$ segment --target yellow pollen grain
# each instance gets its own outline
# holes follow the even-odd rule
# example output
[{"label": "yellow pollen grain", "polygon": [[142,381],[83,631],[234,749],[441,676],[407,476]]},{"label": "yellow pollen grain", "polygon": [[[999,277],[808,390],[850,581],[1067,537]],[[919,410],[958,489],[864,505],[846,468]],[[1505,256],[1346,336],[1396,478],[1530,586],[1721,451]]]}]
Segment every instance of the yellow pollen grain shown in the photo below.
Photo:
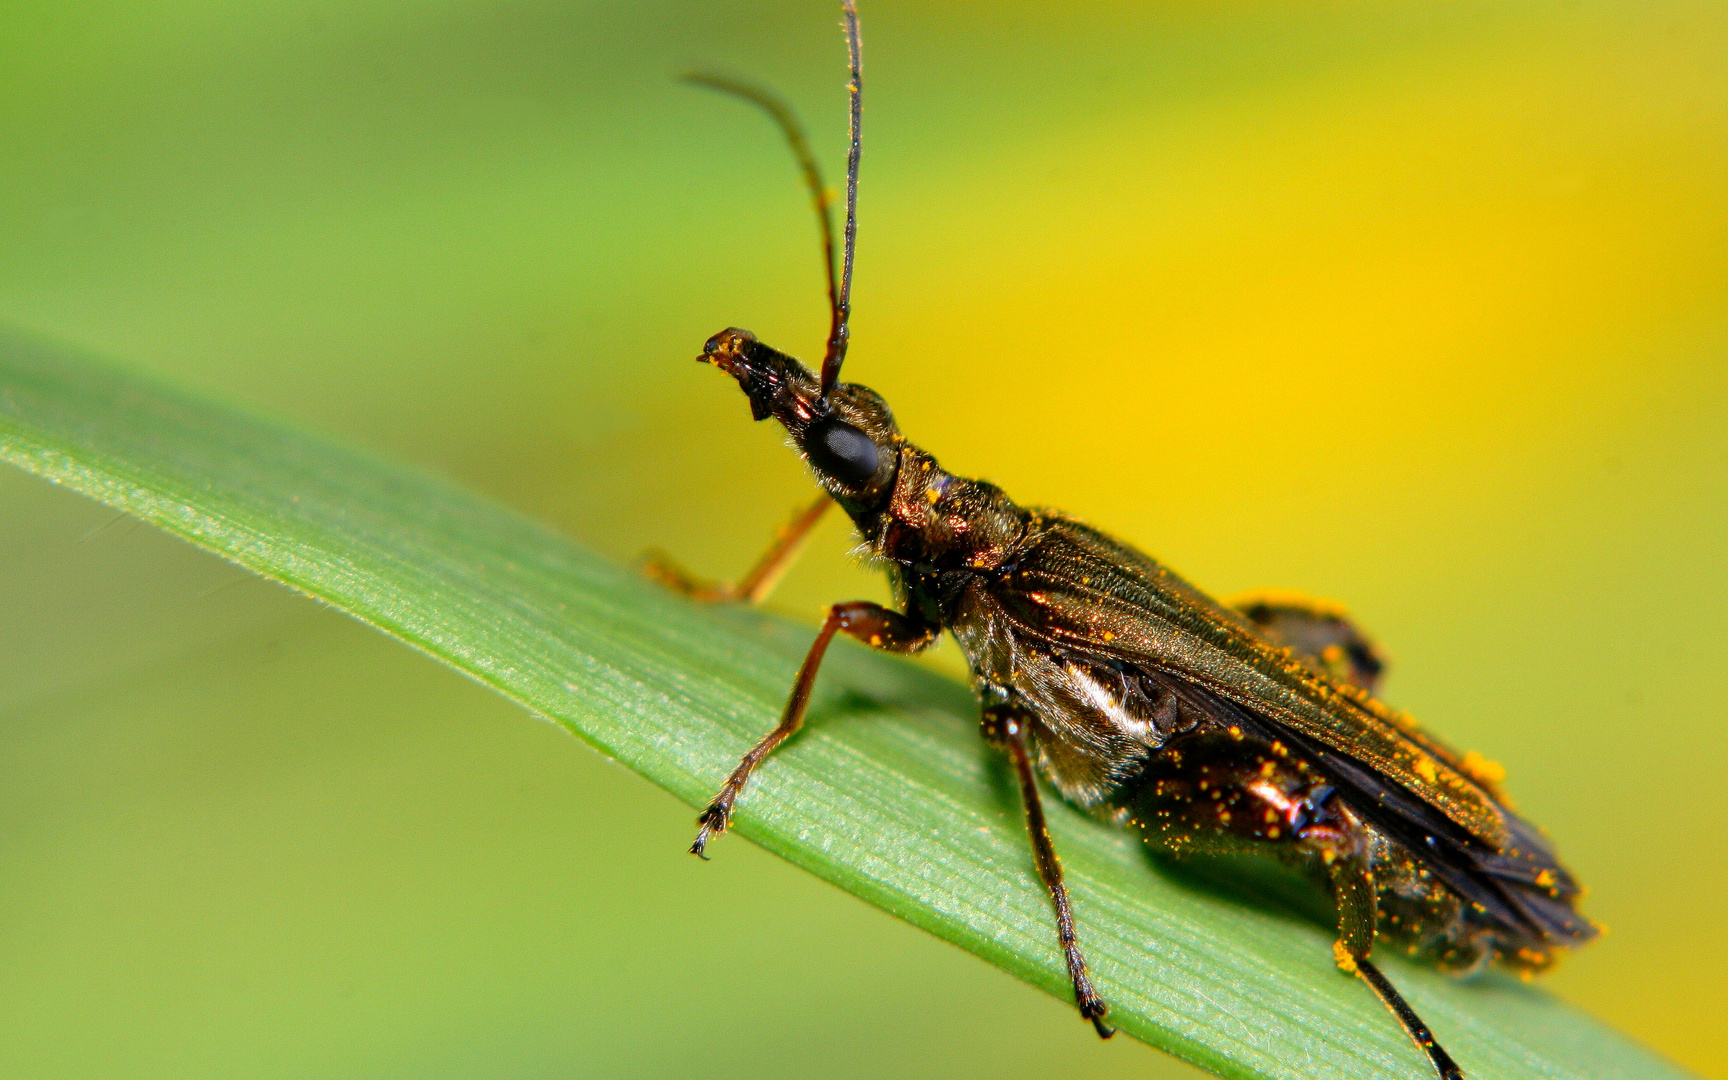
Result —
[{"label": "yellow pollen grain", "polygon": [[1236,725],[1231,725],[1228,730],[1231,737],[1235,740],[1241,740],[1243,736],[1241,728]]},{"label": "yellow pollen grain", "polygon": [[1105,631],[1103,634],[1103,640],[1107,642],[1113,641],[1116,635],[1110,631]]},{"label": "yellow pollen grain", "polygon": [[882,637],[879,635],[872,635],[870,639],[870,644],[874,647],[879,647],[882,642]]},{"label": "yellow pollen grain", "polygon": [[1276,766],[1274,762],[1267,760],[1262,763],[1259,770],[1261,776],[1269,778],[1274,774]]},{"label": "yellow pollen grain", "polygon": [[1505,767],[1475,751],[1468,751],[1460,763],[1461,770],[1478,782],[1493,785],[1503,782],[1506,777]]},{"label": "yellow pollen grain", "polygon": [[935,489],[926,489],[926,497],[929,503],[934,504],[940,499],[940,493]]},{"label": "yellow pollen grain", "polygon": [[1274,826],[1267,831],[1267,835],[1269,839],[1278,839],[1282,833],[1278,827]]},{"label": "yellow pollen grain", "polygon": [[1438,774],[1436,765],[1432,758],[1425,755],[1420,755],[1412,763],[1413,770],[1423,781],[1431,783],[1435,782]]},{"label": "yellow pollen grain", "polygon": [[1335,961],[1340,970],[1350,974],[1355,974],[1358,969],[1357,963],[1342,941],[1336,941],[1333,946]]}]

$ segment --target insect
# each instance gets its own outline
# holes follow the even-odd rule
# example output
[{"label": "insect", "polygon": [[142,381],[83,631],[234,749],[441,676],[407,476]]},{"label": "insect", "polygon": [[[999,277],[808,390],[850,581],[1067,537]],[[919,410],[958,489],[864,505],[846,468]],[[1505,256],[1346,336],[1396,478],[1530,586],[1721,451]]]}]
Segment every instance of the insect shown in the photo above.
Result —
[{"label": "insect", "polygon": [[1041,802],[1040,777],[1069,801],[1129,827],[1163,853],[1255,852],[1291,862],[1329,889],[1337,911],[1336,964],[1366,982],[1444,1079],[1464,1073],[1371,959],[1377,940],[1459,974],[1496,962],[1531,975],[1597,932],[1575,909],[1580,888],[1537,831],[1509,810],[1497,767],[1474,754],[1459,755],[1373,696],[1383,665],[1375,646],[1336,609],[1288,594],[1265,594],[1221,605],[1134,548],[1055,511],[1021,507],[988,482],[954,476],[901,433],[881,395],[838,379],[847,351],[861,137],[861,37],[854,3],[844,0],[851,119],[838,275],[832,204],[798,122],[786,104],[762,88],[707,74],[690,80],[750,100],[779,124],[798,160],[821,223],[832,318],[819,373],[734,327],[712,336],[699,358],[737,379],[755,419],[780,422],[823,490],[737,586],[706,586],[665,561],[649,564],[652,575],[694,597],[757,600],[766,594],[828,504],[839,504],[895,587],[897,609],[859,600],[831,606],[797,676],[780,723],[746,754],[699,818],[695,855],[724,830],[754,769],[801,726],[823,655],[838,632],[893,653],[917,653],[948,631],[965,654],[981,709],[983,737],[1006,752],[1018,780],[1036,869],[1047,888],[1079,1011],[1106,1038],[1108,1007],[1092,983]]}]

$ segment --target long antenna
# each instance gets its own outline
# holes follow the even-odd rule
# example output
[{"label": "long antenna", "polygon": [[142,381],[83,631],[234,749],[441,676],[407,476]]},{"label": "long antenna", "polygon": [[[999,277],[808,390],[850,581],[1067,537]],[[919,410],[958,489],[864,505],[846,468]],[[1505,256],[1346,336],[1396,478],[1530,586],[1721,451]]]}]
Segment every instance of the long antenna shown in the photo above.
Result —
[{"label": "long antenna", "polygon": [[693,71],[683,74],[682,81],[739,97],[763,110],[780,128],[798,162],[818,217],[832,319],[821,371],[821,398],[824,408],[836,384],[849,344],[850,296],[855,247],[857,190],[861,144],[861,36],[855,0],[843,0],[843,27],[847,40],[849,64],[849,143],[846,178],[846,210],[843,233],[843,254],[840,276],[836,278],[834,229],[832,200],[810,148],[803,127],[789,104],[772,90],[758,84],[715,72]]},{"label": "long antenna", "polygon": [[843,26],[847,41],[849,64],[849,145],[847,161],[843,266],[838,301],[834,306],[830,335],[825,353],[821,377],[821,389],[825,403],[837,383],[849,342],[850,297],[855,247],[857,190],[861,149],[861,34],[855,0],[843,0]]},{"label": "long antenna", "polygon": [[763,86],[722,74],[703,71],[692,71],[681,76],[684,82],[736,96],[760,108],[779,126],[797,160],[817,214],[832,318],[830,336],[842,321],[838,314],[842,301],[836,274],[835,243],[832,199],[822,177],[801,124],[789,104],[773,91]]}]

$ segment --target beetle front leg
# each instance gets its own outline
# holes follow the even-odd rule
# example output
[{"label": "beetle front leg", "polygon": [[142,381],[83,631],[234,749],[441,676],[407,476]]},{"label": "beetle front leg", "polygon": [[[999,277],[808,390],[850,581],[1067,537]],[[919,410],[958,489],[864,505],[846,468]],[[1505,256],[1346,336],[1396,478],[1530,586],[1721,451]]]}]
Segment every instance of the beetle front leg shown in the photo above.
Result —
[{"label": "beetle front leg", "polygon": [[642,569],[646,576],[677,592],[696,600],[712,602],[741,601],[757,604],[767,597],[796,558],[804,542],[833,501],[825,492],[778,531],[775,539],[747,574],[735,583],[719,583],[698,579],[663,553],[651,551],[643,560]]},{"label": "beetle front leg", "polygon": [[1083,1018],[1092,1023],[1100,1038],[1109,1039],[1116,1030],[1104,1022],[1109,1007],[1093,985],[1075,930],[1073,912],[1045,817],[1028,746],[1025,720],[1011,707],[986,708],[984,722],[986,739],[1008,750],[1018,779],[1037,870],[1050,896],[1055,912],[1059,939],[1073,986],[1076,1003]]},{"label": "beetle front leg", "polygon": [[705,859],[705,848],[711,836],[726,831],[735,802],[755,767],[786,739],[801,728],[817,672],[834,635],[841,631],[874,647],[898,653],[914,653],[926,648],[936,639],[940,629],[871,602],[858,601],[832,605],[801,666],[780,723],[745,755],[699,818],[700,830],[689,851]]}]

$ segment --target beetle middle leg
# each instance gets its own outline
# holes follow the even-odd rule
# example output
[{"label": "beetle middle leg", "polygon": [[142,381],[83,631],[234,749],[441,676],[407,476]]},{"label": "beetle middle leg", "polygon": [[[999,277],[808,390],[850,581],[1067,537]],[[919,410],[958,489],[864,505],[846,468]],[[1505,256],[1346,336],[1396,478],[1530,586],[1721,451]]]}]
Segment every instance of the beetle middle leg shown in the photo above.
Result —
[{"label": "beetle middle leg", "polygon": [[1441,1080],[1464,1080],[1460,1068],[1434,1038],[1430,1030],[1371,960],[1379,918],[1372,836],[1368,827],[1338,798],[1324,776],[1281,746],[1214,731],[1174,739],[1150,759],[1134,801],[1134,812],[1148,842],[1178,856],[1190,852],[1273,852],[1324,870],[1337,908],[1339,935],[1333,950],[1338,967],[1367,983],[1433,1065]]},{"label": "beetle middle leg", "polygon": [[705,859],[705,848],[712,835],[724,832],[729,823],[734,804],[756,766],[802,726],[818,669],[835,634],[841,631],[876,648],[899,653],[915,653],[931,645],[939,634],[938,628],[872,602],[856,601],[832,605],[800,668],[780,723],[747,752],[699,818],[700,830],[689,851]]},{"label": "beetle middle leg", "polygon": [[1076,936],[1072,909],[1045,817],[1027,742],[1027,722],[1010,706],[986,707],[983,719],[985,738],[1008,751],[1017,775],[1038,873],[1050,895],[1057,919],[1058,935],[1073,986],[1077,1006],[1083,1018],[1091,1021],[1100,1037],[1108,1040],[1116,1030],[1104,1022],[1109,1007],[1093,985]]},{"label": "beetle middle leg", "polygon": [[700,580],[663,553],[651,552],[643,559],[642,570],[647,576],[673,590],[697,600],[713,602],[738,601],[757,604],[766,598],[795,560],[804,542],[833,501],[824,491],[812,504],[797,513],[788,523],[780,528],[773,542],[747,573],[734,584]]}]

